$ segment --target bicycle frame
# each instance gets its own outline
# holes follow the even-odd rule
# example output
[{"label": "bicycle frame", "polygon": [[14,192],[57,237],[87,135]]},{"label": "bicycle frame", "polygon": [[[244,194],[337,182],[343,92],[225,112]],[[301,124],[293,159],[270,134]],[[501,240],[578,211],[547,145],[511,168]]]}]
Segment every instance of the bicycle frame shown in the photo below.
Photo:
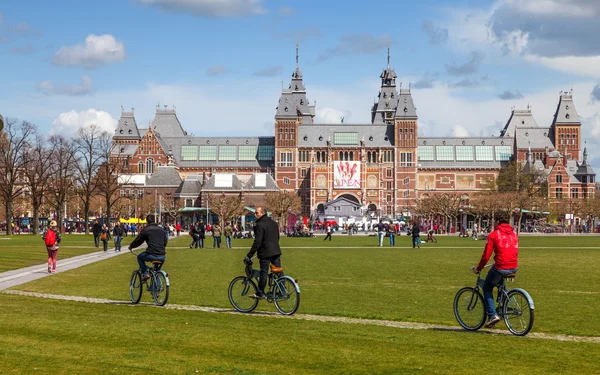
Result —
[{"label": "bicycle frame", "polygon": [[[521,288],[507,289],[506,284],[506,279],[502,277],[501,283],[497,285],[498,291],[497,300],[498,304],[496,307],[497,314],[501,317],[504,317],[503,312],[502,313],[504,304],[508,301],[508,291],[515,290],[521,292],[526,298],[531,309],[533,310],[535,306],[532,298],[527,291]],[[478,274],[477,282],[474,288],[475,291],[479,291],[483,296],[483,282],[486,280]],[[475,305],[471,306],[474,298],[476,303],[475,294],[474,292],[469,304],[468,309],[471,310],[475,307]]]}]

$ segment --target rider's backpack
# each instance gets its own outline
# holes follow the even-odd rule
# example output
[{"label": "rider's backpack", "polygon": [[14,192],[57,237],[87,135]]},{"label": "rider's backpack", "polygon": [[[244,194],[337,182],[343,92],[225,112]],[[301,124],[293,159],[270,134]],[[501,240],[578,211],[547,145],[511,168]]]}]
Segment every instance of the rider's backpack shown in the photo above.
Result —
[{"label": "rider's backpack", "polygon": [[52,229],[48,229],[45,235],[44,241],[46,246],[50,247],[55,245],[57,240],[56,232]]}]

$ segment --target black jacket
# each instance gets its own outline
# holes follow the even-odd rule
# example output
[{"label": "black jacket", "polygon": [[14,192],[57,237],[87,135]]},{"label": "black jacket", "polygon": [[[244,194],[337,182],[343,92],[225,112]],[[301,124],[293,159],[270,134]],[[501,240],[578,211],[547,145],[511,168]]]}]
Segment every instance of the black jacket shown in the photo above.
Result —
[{"label": "black jacket", "polygon": [[101,233],[102,229],[102,225],[99,223],[95,223],[92,228],[92,233],[95,235],[99,235]]},{"label": "black jacket", "polygon": [[279,244],[279,226],[269,217],[265,215],[256,221],[255,230],[255,237],[254,242],[250,251],[247,255],[250,259],[258,251],[258,259],[264,259],[279,255],[281,255],[281,252]]},{"label": "black jacket", "polygon": [[420,235],[420,228],[418,224],[414,224],[416,225],[413,225],[411,233],[412,235],[412,237],[419,237]]},{"label": "black jacket", "polygon": [[119,226],[115,226],[113,229],[113,235],[116,236],[122,236],[124,235],[124,231],[122,226],[120,224]]},{"label": "black jacket", "polygon": [[153,255],[157,255],[161,256],[166,254],[166,248],[168,241],[168,232],[165,231],[163,227],[156,224],[150,224],[145,227],[131,243],[130,246],[131,248],[135,248],[139,246],[145,242],[147,243],[147,252]]}]

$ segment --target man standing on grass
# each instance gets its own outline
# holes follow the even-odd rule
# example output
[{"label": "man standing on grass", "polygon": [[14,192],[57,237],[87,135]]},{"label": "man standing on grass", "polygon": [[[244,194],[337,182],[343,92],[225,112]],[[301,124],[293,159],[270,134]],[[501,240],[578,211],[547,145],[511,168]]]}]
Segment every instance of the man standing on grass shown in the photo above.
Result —
[{"label": "man standing on grass", "polygon": [[495,253],[494,260],[494,264],[490,269],[485,280],[483,287],[485,307],[488,320],[486,327],[491,328],[500,320],[495,308],[493,294],[493,288],[500,283],[504,275],[513,274],[518,271],[518,238],[509,224],[509,214],[502,212],[495,217],[499,224],[494,231],[488,235],[484,251],[477,267],[473,268],[473,272],[477,274],[483,269],[493,252]]},{"label": "man standing on grass", "polygon": [[260,262],[260,275],[258,289],[255,295],[250,297],[261,299],[265,298],[264,290],[266,286],[268,273],[270,264],[281,269],[281,251],[279,243],[280,234],[278,224],[269,217],[265,215],[265,207],[258,206],[255,212],[256,222],[254,230],[255,234],[255,240],[249,252],[244,260],[245,264],[251,264],[253,255],[258,252],[258,258]]},{"label": "man standing on grass", "polygon": [[386,226],[385,225],[382,220],[383,219],[380,219],[378,224],[377,225],[378,237],[379,243],[379,247],[382,247],[383,245],[383,239],[385,235]]},{"label": "man standing on grass", "polygon": [[98,248],[100,244],[100,237],[102,230],[102,225],[100,224],[98,219],[96,219],[94,224],[92,228],[92,232],[94,237],[95,247]]}]

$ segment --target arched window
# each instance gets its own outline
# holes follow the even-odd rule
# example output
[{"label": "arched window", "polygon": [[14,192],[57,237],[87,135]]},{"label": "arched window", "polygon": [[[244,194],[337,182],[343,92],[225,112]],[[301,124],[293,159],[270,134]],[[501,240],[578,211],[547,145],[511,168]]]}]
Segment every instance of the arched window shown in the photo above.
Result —
[{"label": "arched window", "polygon": [[327,162],[327,160],[325,151],[322,151],[322,162]]},{"label": "arched window", "polygon": [[150,174],[154,173],[154,162],[153,158],[147,158],[146,161],[146,173]]},{"label": "arched window", "polygon": [[317,158],[317,163],[321,163],[321,152],[317,152],[316,154]]},{"label": "arched window", "polygon": [[349,154],[350,159],[348,160],[353,161],[354,159],[353,152],[351,151]]},{"label": "arched window", "polygon": [[341,150],[339,153],[339,159],[340,161],[344,160],[343,157],[343,153]]},{"label": "arched window", "polygon": [[349,155],[347,151],[344,153],[344,160],[347,161],[349,160]]},{"label": "arched window", "polygon": [[138,173],[144,173],[144,163],[141,161],[139,161],[138,166]]},{"label": "arched window", "polygon": [[562,183],[562,175],[558,174],[556,176],[556,183]]}]

